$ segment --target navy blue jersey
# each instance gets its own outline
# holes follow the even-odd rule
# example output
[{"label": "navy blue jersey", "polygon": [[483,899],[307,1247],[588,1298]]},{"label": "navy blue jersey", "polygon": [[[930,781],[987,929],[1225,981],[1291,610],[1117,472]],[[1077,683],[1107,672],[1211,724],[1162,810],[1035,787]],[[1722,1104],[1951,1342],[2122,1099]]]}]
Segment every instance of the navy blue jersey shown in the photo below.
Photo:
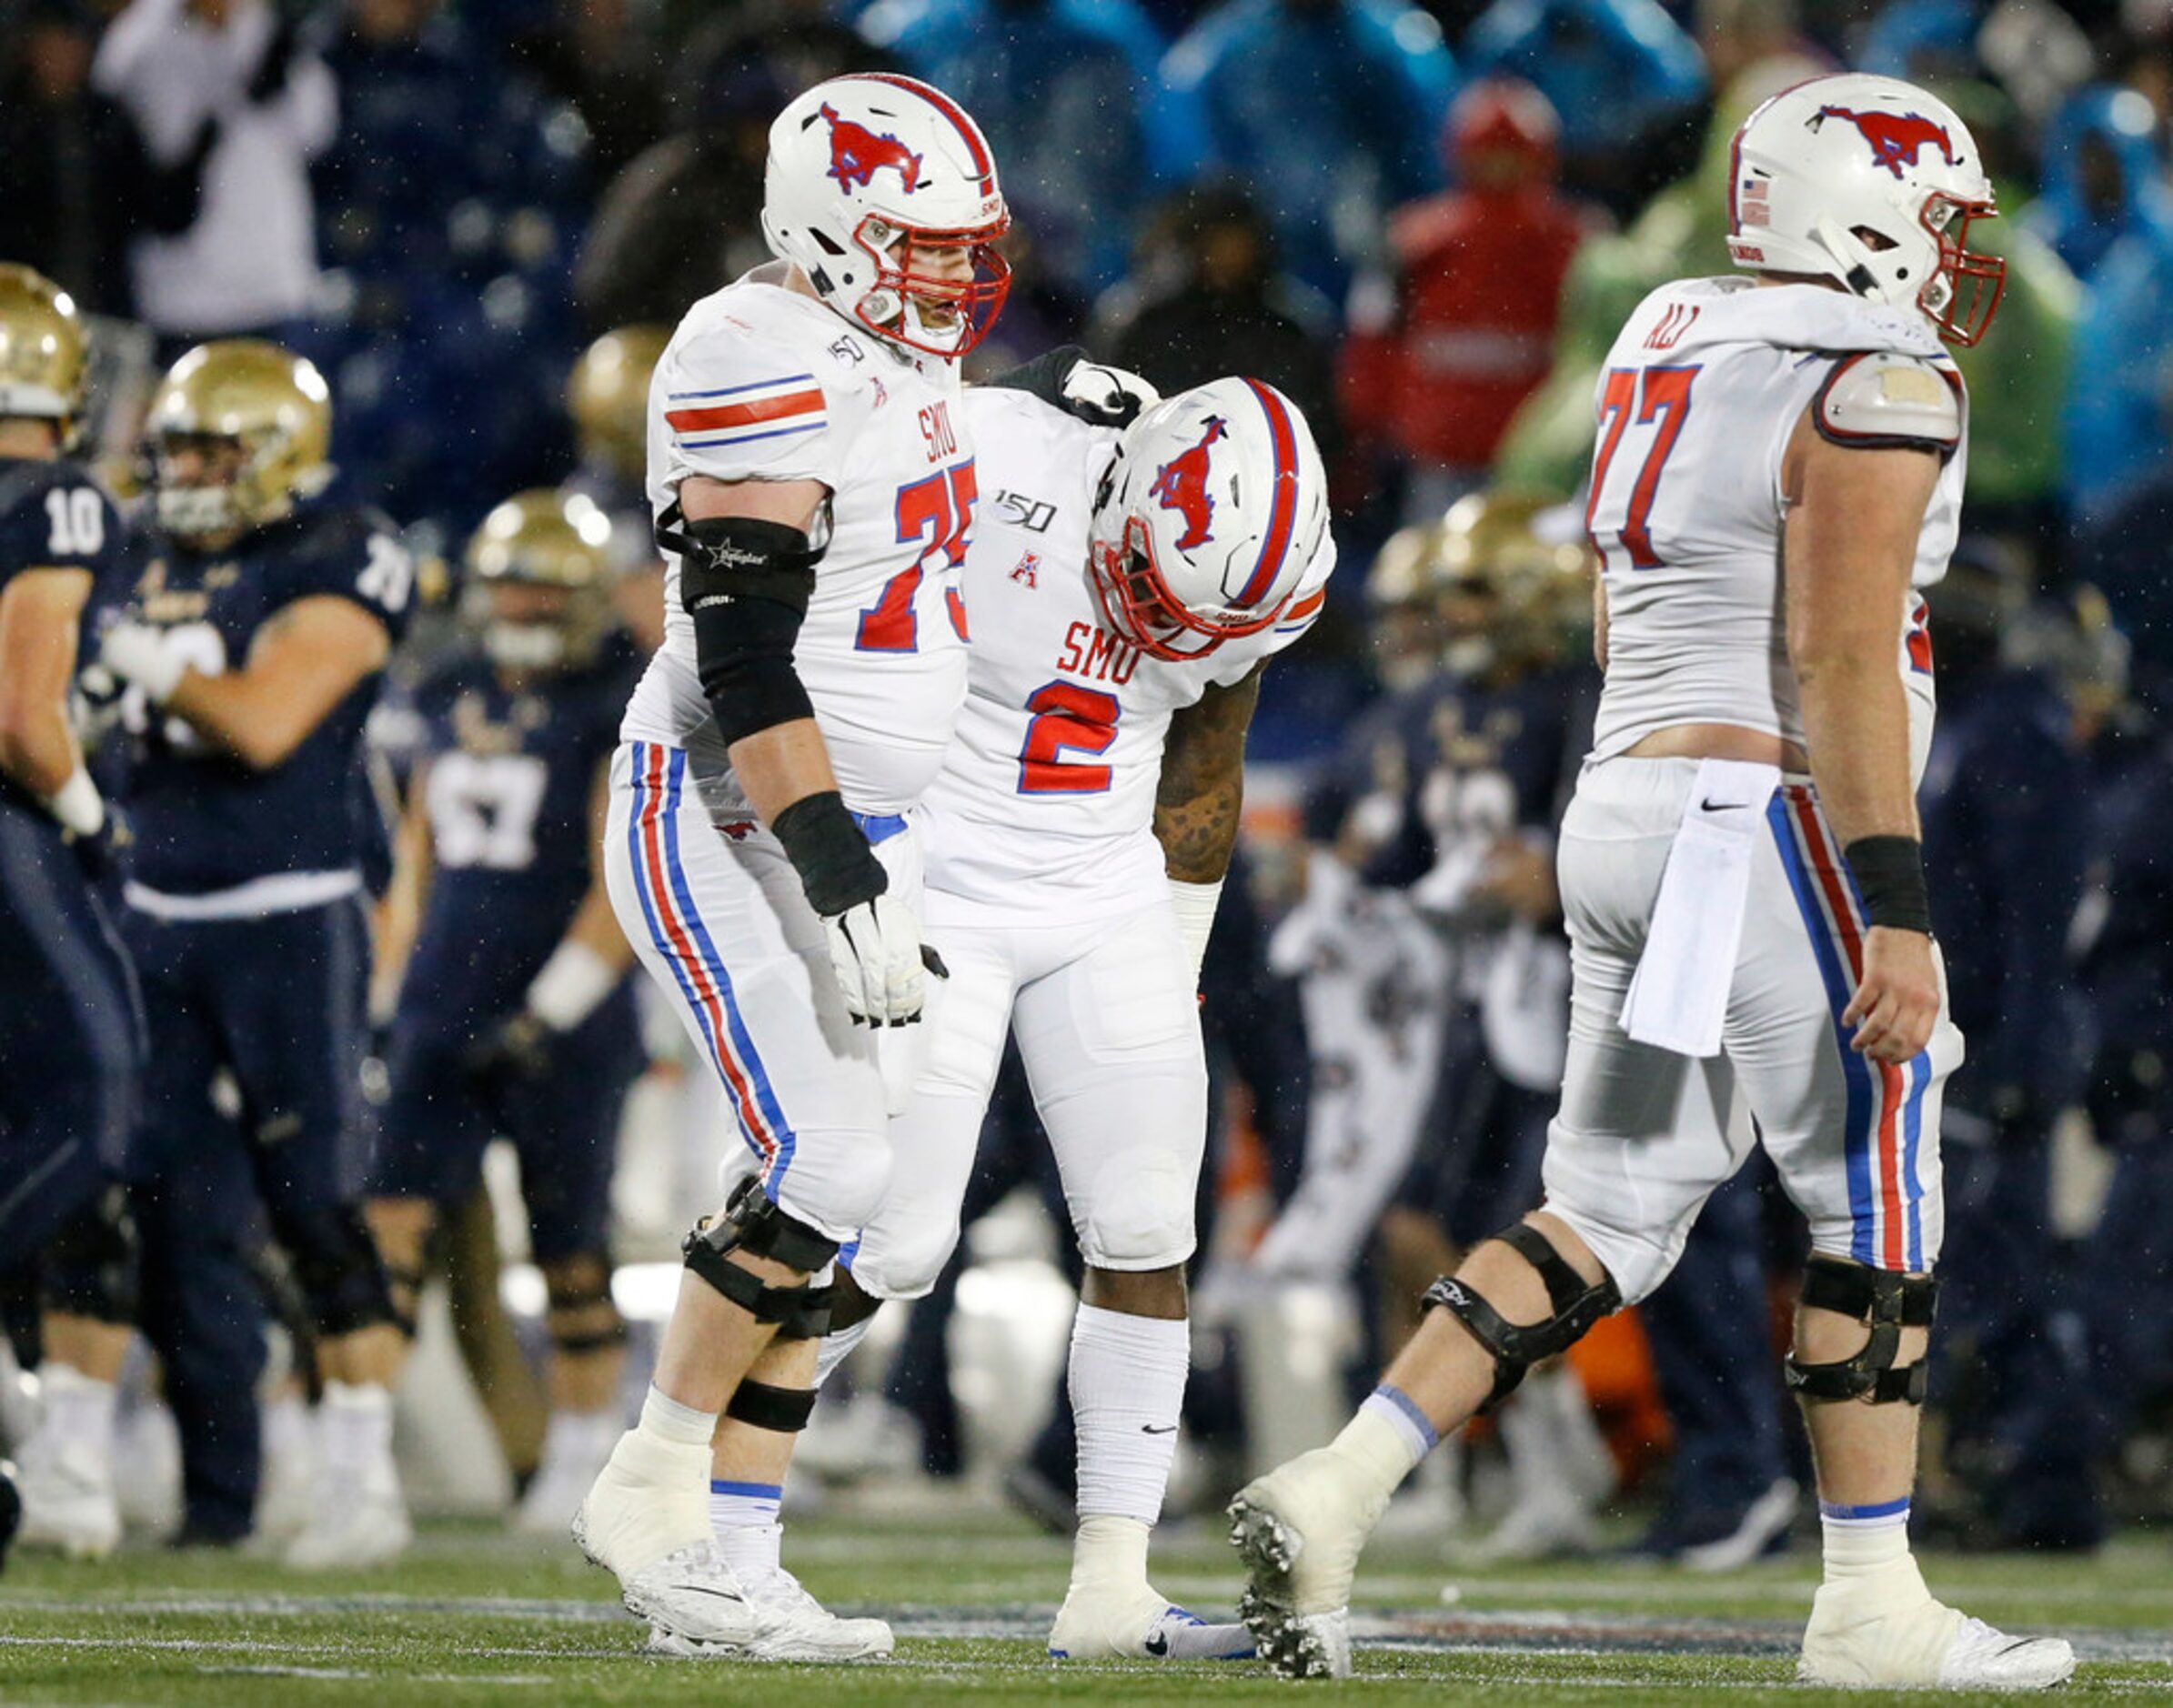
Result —
[{"label": "navy blue jersey", "polygon": [[2070,1094],[2075,1031],[2067,1008],[2067,940],[2082,888],[2088,824],[2086,780],[2067,708],[2052,683],[2031,672],[1995,668],[1960,681],[1943,682],[1937,728],[1919,796],[1933,921],[1947,963],[1951,1013],[1968,1042],[1971,1070],[1956,1083],[1954,1095],[1967,1107],[2013,1090],[2051,1110]]},{"label": "navy blue jersey", "polygon": [[1495,688],[1444,675],[1397,698],[1385,728],[1373,730],[1363,761],[1376,778],[1394,777],[1403,789],[1402,809],[1392,832],[1380,841],[1363,873],[1368,883],[1403,888],[1464,850],[1474,859],[1518,829],[1553,832],[1590,740],[1598,678],[1588,667],[1564,665],[1544,669]]},{"label": "navy blue jersey", "polygon": [[[105,490],[84,466],[71,459],[37,460],[0,457],[0,588],[23,571],[43,568],[76,568],[89,571],[95,587],[116,585],[125,551],[124,527]],[[36,808],[19,788],[0,774],[0,801]],[[87,638],[94,600],[86,602],[84,634],[79,637],[79,657]]]},{"label": "navy blue jersey", "polygon": [[[128,723],[137,736],[126,789],[137,839],[132,875],[150,889],[178,895],[208,894],[275,874],[346,870],[361,867],[372,835],[368,796],[361,779],[363,729],[379,686],[375,674],[354,688],[284,762],[260,771],[211,744],[181,720],[137,702]],[[327,595],[348,599],[382,622],[396,643],[406,628],[413,586],[412,561],[383,517],[347,507],[306,510],[252,532],[223,551],[198,553],[149,527],[136,540],[136,577],[126,614],[162,628],[194,669],[208,676],[244,667],[261,632],[283,609],[304,598]]]},{"label": "navy blue jersey", "polygon": [[509,688],[486,659],[471,650],[454,654],[425,678],[414,695],[419,800],[431,833],[434,875],[400,997],[401,1014],[478,1018],[511,1010],[561,939],[591,880],[593,849],[589,816],[599,772],[617,744],[618,727],[641,664],[634,647],[615,632],[589,666]]}]

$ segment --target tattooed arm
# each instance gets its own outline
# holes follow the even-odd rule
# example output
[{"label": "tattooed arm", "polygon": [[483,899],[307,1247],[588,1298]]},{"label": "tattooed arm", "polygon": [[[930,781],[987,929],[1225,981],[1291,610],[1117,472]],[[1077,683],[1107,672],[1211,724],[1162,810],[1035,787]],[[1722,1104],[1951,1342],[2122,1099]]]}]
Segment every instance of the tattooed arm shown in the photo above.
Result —
[{"label": "tattooed arm", "polygon": [[1153,820],[1154,833],[1163,848],[1169,878],[1179,883],[1220,884],[1227,870],[1238,831],[1242,795],[1242,764],[1247,730],[1257,701],[1263,662],[1232,687],[1209,687],[1199,702],[1174,714],[1166,740]]}]

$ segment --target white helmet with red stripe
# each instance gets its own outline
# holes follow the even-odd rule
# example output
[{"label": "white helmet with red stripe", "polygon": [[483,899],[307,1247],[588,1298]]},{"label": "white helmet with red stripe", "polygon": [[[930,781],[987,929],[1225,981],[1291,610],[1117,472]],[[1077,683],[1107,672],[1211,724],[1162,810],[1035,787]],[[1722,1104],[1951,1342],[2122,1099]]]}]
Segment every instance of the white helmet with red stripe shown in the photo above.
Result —
[{"label": "white helmet with red stripe", "polygon": [[2004,261],[1967,248],[1971,222],[1996,216],[1993,189],[1974,139],[1957,114],[1926,90],[1898,79],[1860,73],[1813,78],[1773,96],[1750,114],[1734,137],[1729,193],[1729,247],[1735,265],[1745,269],[1827,277],[1865,298],[1922,312],[1948,341],[1975,345],[1988,327],[2004,286]]},{"label": "white helmet with red stripe", "polygon": [[1256,379],[1224,378],[1188,390],[1142,414],[1124,434],[1097,499],[1091,534],[1090,576],[1110,629],[1156,658],[1180,659],[1202,656],[1226,640],[1259,633],[1279,620],[1323,545],[1328,525],[1327,488],[1322,460],[1303,416],[1282,393]]},{"label": "white helmet with red stripe", "polygon": [[[993,323],[1009,289],[1009,267],[991,246],[1010,226],[991,153],[979,127],[958,104],[930,85],[891,74],[859,74],[821,82],[790,103],[770,128],[762,226],[772,252],[800,268],[829,306],[870,332],[919,351],[955,358],[978,345]],[[973,264],[971,278],[941,278],[913,270],[914,250],[930,246],[965,246]]]}]

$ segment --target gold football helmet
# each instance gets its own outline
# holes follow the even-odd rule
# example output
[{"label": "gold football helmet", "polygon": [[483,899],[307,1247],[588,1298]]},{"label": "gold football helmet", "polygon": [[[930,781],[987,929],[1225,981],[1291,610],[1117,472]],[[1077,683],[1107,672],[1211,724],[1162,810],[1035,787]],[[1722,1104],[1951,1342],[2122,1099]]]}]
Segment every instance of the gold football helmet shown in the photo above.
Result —
[{"label": "gold football helmet", "polygon": [[1542,536],[1542,515],[1558,507],[1550,498],[1501,490],[1470,494],[1450,507],[1442,524],[1440,572],[1449,635],[1446,663],[1457,675],[1485,676],[1505,663],[1531,667],[1551,662],[1566,653],[1573,637],[1588,625],[1595,559],[1584,538],[1553,539]]},{"label": "gold football helmet", "polygon": [[69,440],[83,401],[87,365],[87,337],[80,313],[67,293],[25,265],[0,263],[0,416],[52,419],[58,423],[64,442]]},{"label": "gold football helmet", "polygon": [[651,376],[671,334],[667,327],[633,324],[607,333],[589,345],[575,364],[568,381],[567,406],[575,427],[579,457],[585,466],[605,469],[629,485],[639,487],[645,478],[647,453],[647,402]]},{"label": "gold football helmet", "polygon": [[157,517],[164,529],[186,539],[215,539],[239,535],[290,514],[297,499],[314,497],[330,481],[331,394],[314,365],[269,342],[235,338],[199,345],[184,355],[167,373],[152,397],[145,427],[157,469]]},{"label": "gold football helmet", "polygon": [[578,668],[590,659],[615,620],[610,597],[610,518],[586,496],[536,487],[518,494],[494,507],[471,538],[468,549],[464,612],[492,663],[510,671],[538,671]]},{"label": "gold football helmet", "polygon": [[1440,522],[1406,526],[1386,539],[1367,572],[1363,589],[1372,618],[1371,644],[1376,670],[1383,685],[1392,692],[1403,692],[1423,684],[1439,668],[1448,638],[1444,608],[1446,586],[1443,551],[1444,530]]}]

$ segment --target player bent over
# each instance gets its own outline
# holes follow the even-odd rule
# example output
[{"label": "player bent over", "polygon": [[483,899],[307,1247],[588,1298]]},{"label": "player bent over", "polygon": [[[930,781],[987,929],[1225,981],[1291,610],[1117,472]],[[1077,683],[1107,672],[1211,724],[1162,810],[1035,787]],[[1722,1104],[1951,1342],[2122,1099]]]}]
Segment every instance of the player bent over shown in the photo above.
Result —
[{"label": "player bent over", "polygon": [[1916,588],[1937,580],[1957,537],[1966,452],[1966,397],[1938,339],[1975,342],[1997,304],[2001,263],[1967,250],[1967,226],[1994,210],[1972,136],[1944,104],[1900,81],[1846,75],[1810,81],[1766,103],[1737,133],[1730,194],[1731,255],[1760,277],[1679,281],[1649,296],[1616,338],[1602,381],[1587,526],[1603,555],[1602,699],[1593,752],[1562,829],[1558,868],[1574,952],[1570,1053],[1544,1165],[1545,1207],[1483,1245],[1426,1295],[1434,1310],[1342,1436],[1250,1484],[1230,1509],[1251,1576],[1247,1619],[1280,1669],[1303,1675],[1350,1670],[1347,1603],[1359,1553],[1393,1489],[1443,1434],[1509,1393],[1530,1363],[1567,1348],[1602,1315],[1649,1294],[1670,1270],[1706,1196],[1744,1160],[1726,1122],[1675,1120],[1678,1096],[1742,1094],[1813,1241],[1786,1377],[1803,1403],[1823,1502],[1826,1570],[1804,1640],[1799,1676],[1824,1684],[2036,1689],[2064,1680],[2075,1664],[2066,1642],[2008,1637],[1933,1600],[1907,1548],[1907,1517],[1942,1222],[1937,1128],[1943,1081],[1962,1058],[1930,929],[1913,792],[1931,734],[1931,676]]},{"label": "player bent over", "polygon": [[[1322,465],[1303,417],[1278,391],[1252,380],[1222,379],[1152,407],[1124,432],[1090,425],[1021,389],[975,387],[965,399],[991,502],[965,562],[975,634],[960,733],[924,802],[929,871],[926,917],[951,969],[941,1020],[908,1108],[890,1126],[895,1161],[889,1192],[852,1257],[821,1364],[826,1373],[860,1341],[880,1301],[926,1295],[959,1241],[961,1210],[1007,1033],[1017,1039],[1088,1268],[1071,1340],[1069,1381],[1078,1435],[1078,1526],[1071,1586],[1048,1642],[1055,1657],[1242,1658],[1253,1648],[1241,1626],[1204,1624],[1150,1586],[1146,1553],[1172,1465],[1190,1350],[1185,1278],[1206,1130],[1207,1080],[1196,1002],[1199,968],[1238,827],[1244,739],[1266,660],[1311,626],[1333,563]],[[715,1507],[720,1548],[776,1557],[776,1507],[790,1437],[722,1442]]]},{"label": "player bent over", "polygon": [[965,613],[958,581],[980,492],[955,364],[987,331],[1009,278],[990,245],[1008,225],[992,158],[973,121],[939,90],[874,74],[821,83],[784,109],[770,130],[763,228],[780,259],[695,305],[672,336],[650,386],[649,495],[668,558],[667,633],[623,719],[605,840],[606,879],[621,926],[714,1070],[758,1172],[687,1241],[687,1270],[639,1427],[623,1436],[575,1520],[575,1536],[661,1634],[762,1658],[846,1659],[890,1648],[880,1622],[833,1620],[784,1574],[745,1584],[712,1547],[708,1509],[711,1440],[724,1413],[773,1429],[805,1421],[815,1343],[829,1327],[830,1263],[879,1204],[890,1166],[884,1124],[908,1082],[924,995],[920,841],[905,817],[938,770],[966,688]]},{"label": "player bent over", "polygon": [[599,869],[608,769],[639,655],[612,617],[609,518],[587,498],[530,490],[495,507],[468,546],[466,618],[472,637],[417,686],[417,760],[399,839],[387,956],[399,995],[387,1055],[390,1082],[371,1180],[370,1221],[408,1328],[436,1228],[474,1192],[487,1141],[502,1133],[517,1149],[534,1255],[547,1288],[551,1415],[540,1471],[521,1504],[521,1528],[560,1534],[621,1431],[617,1400],[626,1329],[611,1301],[607,1224],[619,1111],[643,1058],[629,971],[633,959],[613,914]]}]

